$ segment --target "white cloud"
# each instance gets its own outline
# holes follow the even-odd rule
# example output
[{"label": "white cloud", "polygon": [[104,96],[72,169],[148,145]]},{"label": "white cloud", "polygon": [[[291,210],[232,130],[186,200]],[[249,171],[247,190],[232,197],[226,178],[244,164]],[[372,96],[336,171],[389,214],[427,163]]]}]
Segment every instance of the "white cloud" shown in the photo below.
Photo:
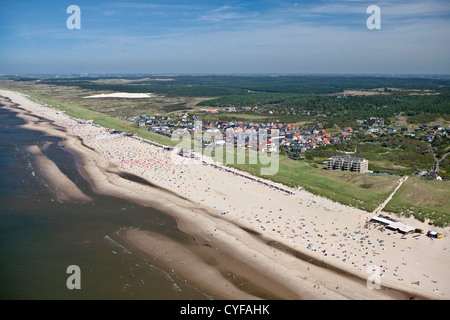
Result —
[{"label": "white cloud", "polygon": [[240,7],[222,6],[217,8],[200,15],[200,19],[202,20],[216,22],[227,20],[240,20],[255,17],[258,15],[256,12],[248,12]]},{"label": "white cloud", "polygon": [[[53,37],[59,41],[53,48],[39,48],[14,54],[14,50],[9,48],[0,53],[0,66],[15,63],[20,60],[37,62],[37,56],[42,66],[85,66],[84,72],[223,72],[334,73],[450,73],[450,43],[449,38],[450,22],[445,15],[449,12],[443,1],[430,0],[423,5],[417,2],[395,1],[378,1],[382,14],[382,30],[368,30],[366,26],[366,1],[347,1],[324,1],[315,6],[297,5],[286,5],[270,12],[259,12],[238,6],[197,7],[188,12],[192,19],[192,25],[162,29],[159,33],[140,32],[131,34],[127,28],[114,30],[100,29],[93,31],[82,29],[80,33],[72,33],[49,29],[43,29],[27,36],[40,36]],[[309,19],[318,15],[330,15],[339,17],[332,22],[328,19]],[[130,7],[150,8],[152,4],[126,3]],[[117,2],[112,11],[118,10]]]}]

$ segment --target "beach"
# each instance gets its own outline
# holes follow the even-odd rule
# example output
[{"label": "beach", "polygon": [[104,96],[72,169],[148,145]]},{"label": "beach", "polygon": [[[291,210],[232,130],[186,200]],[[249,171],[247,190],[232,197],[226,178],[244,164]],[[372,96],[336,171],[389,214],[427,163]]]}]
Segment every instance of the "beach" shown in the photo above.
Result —
[{"label": "beach", "polygon": [[[296,299],[447,299],[450,294],[450,278],[446,267],[450,262],[448,228],[437,228],[410,218],[400,218],[408,225],[426,230],[432,229],[445,235],[443,239],[432,239],[422,235],[415,237],[381,229],[379,225],[369,222],[373,213],[342,205],[300,189],[294,189],[261,180],[244,173],[228,169],[219,164],[189,162],[170,151],[142,139],[121,134],[111,134],[107,129],[93,124],[81,123],[58,110],[41,105],[16,92],[1,90],[0,94],[19,106],[9,107],[28,123],[23,126],[65,139],[64,147],[74,152],[79,158],[80,171],[96,192],[122,198],[166,212],[176,219],[178,229],[192,238],[192,243],[181,246],[157,234],[135,228],[122,229],[119,234],[124,243],[161,264],[169,272],[224,299],[253,299],[261,297],[242,289],[256,285],[255,292],[267,292],[268,298]],[[28,150],[37,157],[48,178],[58,190],[61,201],[91,201],[47,159],[41,155],[39,147],[35,146]],[[369,286],[366,279],[375,280]]]}]

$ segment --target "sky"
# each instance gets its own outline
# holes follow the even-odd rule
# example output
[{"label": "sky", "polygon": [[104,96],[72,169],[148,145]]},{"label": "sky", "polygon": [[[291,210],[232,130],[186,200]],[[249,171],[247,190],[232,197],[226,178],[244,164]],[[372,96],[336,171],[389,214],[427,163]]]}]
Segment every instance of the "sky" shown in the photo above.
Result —
[{"label": "sky", "polygon": [[[0,0],[0,74],[47,74],[51,73],[110,74],[177,74],[181,73],[216,74],[268,73],[289,74],[450,74],[450,0],[383,0],[377,1],[341,0],[290,1],[276,0],[188,0],[158,0],[152,1],[130,0],[55,0]],[[366,22],[372,13],[366,13],[370,4],[380,7],[380,29],[369,29]],[[66,22],[73,15],[66,11],[71,4],[80,7],[80,29],[69,29]]]}]

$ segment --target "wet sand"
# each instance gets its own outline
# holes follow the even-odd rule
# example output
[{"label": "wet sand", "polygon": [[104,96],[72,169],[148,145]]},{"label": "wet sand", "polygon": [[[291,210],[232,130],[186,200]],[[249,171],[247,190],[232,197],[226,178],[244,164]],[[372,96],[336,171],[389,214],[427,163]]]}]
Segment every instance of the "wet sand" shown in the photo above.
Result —
[{"label": "wet sand", "polygon": [[61,201],[91,201],[92,199],[86,195],[77,187],[75,183],[70,180],[67,176],[62,173],[56,164],[47,157],[41,153],[40,147],[35,145],[27,148],[29,152],[35,155],[37,161],[39,166],[43,172],[48,181],[51,186],[52,191],[57,195],[57,199]]}]

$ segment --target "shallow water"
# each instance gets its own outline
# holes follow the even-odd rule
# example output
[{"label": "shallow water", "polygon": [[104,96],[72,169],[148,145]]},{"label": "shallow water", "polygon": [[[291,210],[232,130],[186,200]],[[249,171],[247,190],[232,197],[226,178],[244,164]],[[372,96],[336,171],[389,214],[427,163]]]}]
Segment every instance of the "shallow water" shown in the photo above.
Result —
[{"label": "shallow water", "polygon": [[[0,299],[209,299],[208,295],[163,270],[139,253],[130,248],[118,237],[117,232],[123,228],[133,227],[156,232],[182,242],[187,241],[187,237],[176,229],[176,224],[173,218],[157,210],[132,203],[122,199],[95,194],[77,170],[74,155],[58,144],[61,140],[36,131],[26,130],[19,127],[24,121],[0,105]],[[47,182],[33,156],[25,149],[31,145],[40,145],[43,153],[57,165],[93,202],[82,203],[58,201],[48,187]],[[81,290],[69,290],[65,284],[69,275],[66,271],[69,265],[78,265],[81,270]]]}]

